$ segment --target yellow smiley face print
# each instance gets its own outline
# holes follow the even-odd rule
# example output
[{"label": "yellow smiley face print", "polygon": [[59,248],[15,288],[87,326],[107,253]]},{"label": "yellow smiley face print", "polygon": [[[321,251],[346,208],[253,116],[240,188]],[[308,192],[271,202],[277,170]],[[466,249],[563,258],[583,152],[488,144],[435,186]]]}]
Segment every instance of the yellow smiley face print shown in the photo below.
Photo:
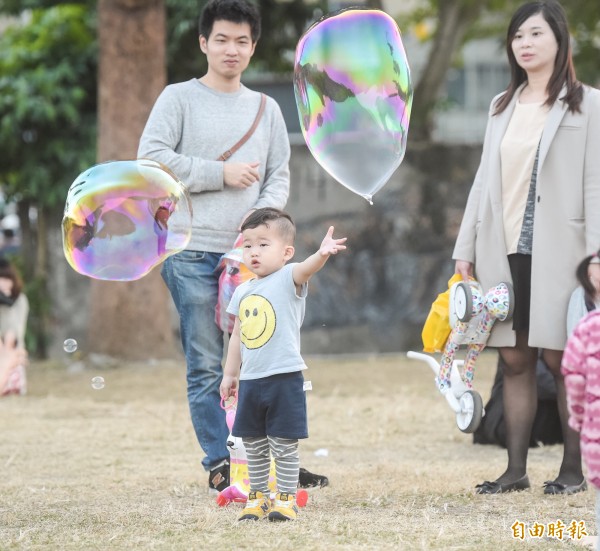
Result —
[{"label": "yellow smiley face print", "polygon": [[265,345],[273,335],[276,327],[276,317],[275,312],[270,302],[265,298],[259,295],[249,295],[241,301],[239,310],[240,326],[240,334],[241,342],[249,349],[256,349]]}]

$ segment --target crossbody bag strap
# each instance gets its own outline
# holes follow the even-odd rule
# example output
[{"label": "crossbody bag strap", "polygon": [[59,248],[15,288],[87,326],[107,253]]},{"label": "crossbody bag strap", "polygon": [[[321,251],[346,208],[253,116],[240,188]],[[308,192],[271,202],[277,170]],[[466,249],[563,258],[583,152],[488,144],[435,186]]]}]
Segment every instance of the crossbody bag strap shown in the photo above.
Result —
[{"label": "crossbody bag strap", "polygon": [[251,136],[254,132],[258,125],[262,116],[265,107],[266,101],[266,97],[264,93],[261,93],[261,101],[258,112],[254,121],[251,127],[241,139],[233,146],[222,154],[217,160],[220,161],[225,161],[233,155]]}]

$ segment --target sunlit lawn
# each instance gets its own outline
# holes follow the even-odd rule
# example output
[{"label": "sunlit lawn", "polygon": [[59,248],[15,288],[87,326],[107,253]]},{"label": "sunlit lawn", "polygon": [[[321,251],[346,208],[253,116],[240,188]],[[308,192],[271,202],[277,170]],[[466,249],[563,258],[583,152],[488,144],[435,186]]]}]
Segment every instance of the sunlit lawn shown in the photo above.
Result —
[{"label": "sunlit lawn", "polygon": [[[301,466],[329,477],[331,486],[310,492],[309,502],[296,523],[237,523],[238,504],[220,509],[207,493],[207,477],[200,467],[201,454],[189,422],[183,368],[181,361],[111,366],[100,358],[93,362],[38,363],[29,367],[29,395],[0,399],[0,416],[3,425],[0,458],[3,479],[0,495],[0,549],[373,549],[439,549],[508,550],[580,548],[565,530],[562,539],[547,536],[547,530],[573,523],[595,536],[594,491],[567,497],[542,495],[542,481],[555,477],[562,453],[560,445],[531,450],[530,459],[531,490],[510,495],[480,496],[473,493],[474,484],[497,477],[505,467],[505,449],[471,444],[471,437],[459,431],[449,407],[435,387],[431,370],[426,365],[397,356],[307,358],[313,390],[308,393],[311,438],[301,444]],[[487,400],[495,367],[495,355],[486,352],[477,365],[476,386]],[[104,377],[105,387],[95,391],[90,382],[95,375]],[[524,523],[524,533],[511,529],[515,521]],[[546,533],[541,537],[529,533],[536,527]]]}]

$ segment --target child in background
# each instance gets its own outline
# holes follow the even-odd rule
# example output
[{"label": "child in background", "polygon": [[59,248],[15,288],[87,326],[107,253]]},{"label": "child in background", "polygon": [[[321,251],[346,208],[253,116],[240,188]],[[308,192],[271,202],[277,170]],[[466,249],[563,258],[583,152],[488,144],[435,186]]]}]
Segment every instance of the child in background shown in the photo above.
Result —
[{"label": "child in background", "polygon": [[23,347],[18,347],[16,341],[15,335],[11,332],[7,332],[4,338],[0,338],[0,394],[1,396],[12,374],[19,368],[27,364],[27,353]]},{"label": "child in background", "polygon": [[576,274],[578,280],[580,284],[572,294],[568,305],[567,322],[567,334],[570,335],[578,321],[582,318],[589,312],[600,306],[600,251],[585,258],[577,267]]},{"label": "child in background", "polygon": [[584,317],[577,325],[568,339],[562,362],[562,372],[564,376],[569,414],[569,426],[580,433],[581,455],[587,467],[587,479],[596,489],[596,512],[598,531],[600,535],[600,310],[593,310]]},{"label": "child in background", "polygon": [[[29,302],[23,290],[23,283],[14,265],[5,258],[0,256],[0,336],[4,338],[10,331],[16,339],[17,347],[25,347],[25,336],[29,310]],[[13,394],[25,395],[27,388],[25,367],[23,363],[12,370],[9,378],[3,386],[0,395]]]},{"label": "child in background", "polygon": [[[587,467],[587,479],[596,489],[596,513],[598,533],[600,533],[600,310],[594,308],[600,290],[600,265],[597,254],[584,259],[577,268],[576,276],[585,294],[586,304],[591,305],[591,311],[578,321],[569,337],[563,356],[561,370],[564,377],[570,427],[580,433],[581,455]],[[600,537],[596,548],[600,551]]]},{"label": "child in background", "polygon": [[[299,474],[298,439],[308,437],[303,371],[306,366],[300,354],[300,330],[304,317],[308,279],[324,266],[329,256],[345,249],[346,238],[333,239],[334,228],[330,227],[318,251],[302,262],[287,264],[294,254],[295,225],[288,214],[275,208],[262,208],[253,212],[242,225],[244,263],[256,277],[240,285],[235,291],[227,310],[236,317],[229,345],[220,392],[225,399],[238,393],[237,413],[232,433],[235,437],[241,437],[247,453],[250,484],[248,500],[238,520],[256,520],[267,517],[271,520],[295,520],[297,513],[295,497]],[[275,461],[277,485],[277,492],[273,507],[269,498],[268,483],[271,453]]]}]

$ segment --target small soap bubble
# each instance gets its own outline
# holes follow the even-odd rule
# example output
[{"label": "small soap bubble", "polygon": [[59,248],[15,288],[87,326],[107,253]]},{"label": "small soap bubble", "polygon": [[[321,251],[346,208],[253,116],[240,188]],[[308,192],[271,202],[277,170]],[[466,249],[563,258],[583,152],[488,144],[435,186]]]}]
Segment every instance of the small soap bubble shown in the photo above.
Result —
[{"label": "small soap bubble", "polygon": [[66,353],[72,353],[76,351],[78,345],[76,340],[71,338],[64,340],[63,347]]},{"label": "small soap bubble", "polygon": [[103,389],[105,385],[105,382],[103,377],[97,376],[92,378],[91,385],[93,389],[98,390]]}]

